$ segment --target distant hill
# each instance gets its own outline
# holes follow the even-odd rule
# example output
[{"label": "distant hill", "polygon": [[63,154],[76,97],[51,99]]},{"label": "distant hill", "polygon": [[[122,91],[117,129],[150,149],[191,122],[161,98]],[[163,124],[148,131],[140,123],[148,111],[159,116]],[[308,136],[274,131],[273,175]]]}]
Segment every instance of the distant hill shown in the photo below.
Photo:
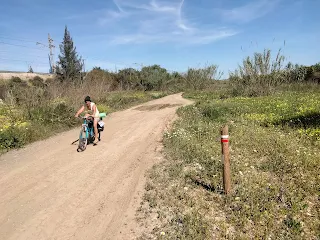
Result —
[{"label": "distant hill", "polygon": [[35,73],[19,72],[1,71],[0,72],[0,79],[10,79],[12,77],[18,77],[23,80],[28,80],[34,78],[36,76],[38,76],[46,80],[46,79],[51,78],[55,75],[54,74],[44,73]]}]

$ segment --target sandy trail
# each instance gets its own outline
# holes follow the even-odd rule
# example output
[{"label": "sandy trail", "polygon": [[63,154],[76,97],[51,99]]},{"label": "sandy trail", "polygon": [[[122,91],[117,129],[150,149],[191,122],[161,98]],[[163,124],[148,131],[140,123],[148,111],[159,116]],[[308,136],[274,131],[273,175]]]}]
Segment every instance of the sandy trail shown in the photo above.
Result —
[{"label": "sandy trail", "polygon": [[185,105],[191,103],[179,94],[175,94],[123,111],[112,114],[105,119],[105,129],[102,133],[102,141],[96,146],[89,145],[83,153],[76,153],[77,146],[69,144],[78,137],[79,128],[58,135],[44,141],[40,141],[29,145],[24,149],[12,151],[0,157],[0,239],[94,239],[133,239],[140,234],[135,219],[135,213],[140,203],[144,188],[145,178],[143,173],[157,161],[163,132],[169,122],[174,118],[176,109],[180,105]]}]

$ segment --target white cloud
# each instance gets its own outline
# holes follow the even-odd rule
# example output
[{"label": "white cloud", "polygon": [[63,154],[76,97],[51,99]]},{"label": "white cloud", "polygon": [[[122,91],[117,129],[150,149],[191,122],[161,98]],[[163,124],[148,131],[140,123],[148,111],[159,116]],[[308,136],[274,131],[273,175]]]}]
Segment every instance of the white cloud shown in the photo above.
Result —
[{"label": "white cloud", "polygon": [[214,11],[221,15],[224,20],[228,21],[246,23],[256,19],[264,16],[274,9],[274,8],[279,1],[280,0],[254,0],[249,3],[245,5],[238,7],[230,9],[217,9]]},{"label": "white cloud", "polygon": [[173,6],[169,6],[163,5],[162,6],[158,5],[158,3],[154,0],[152,0],[149,5],[145,6],[144,9],[157,12],[175,12],[176,10],[177,9]]},{"label": "white cloud", "polygon": [[113,2],[116,6],[118,8],[119,12],[124,12],[121,6],[119,5],[117,0],[113,0]]},{"label": "white cloud", "polygon": [[178,17],[177,22],[177,26],[183,30],[187,31],[191,31],[194,29],[190,27],[189,27],[186,25],[182,16],[182,9],[184,4],[184,0],[181,0],[181,1],[178,7],[177,13]]},{"label": "white cloud", "polygon": [[149,1],[151,2],[146,3],[146,1],[132,0],[118,0],[116,1],[114,0],[115,4],[117,5],[118,9],[122,9],[120,10],[125,11],[124,9],[128,10],[137,9],[150,11],[157,12],[168,12],[168,13],[177,11],[177,6],[178,6],[177,2],[173,1],[169,2],[165,2],[159,3],[159,1],[153,0]]},{"label": "white cloud", "polygon": [[136,44],[151,43],[149,42],[156,43],[162,43],[167,42],[185,44],[206,44],[228,37],[232,36],[237,34],[238,32],[231,30],[215,30],[217,31],[207,32],[198,31],[194,34],[184,34],[180,32],[173,32],[170,34],[158,34],[154,35],[148,34],[132,34],[116,36],[116,37],[112,39],[111,44],[119,45],[122,44],[128,44],[132,43]]},{"label": "white cloud", "polygon": [[115,5],[119,11],[107,11],[105,16],[99,18],[99,24],[104,25],[110,22],[110,19],[115,20],[112,26],[118,26],[118,31],[115,31],[111,40],[111,44],[128,44],[133,43],[137,44],[141,43],[158,42],[172,42],[190,44],[204,44],[235,35],[237,32],[232,29],[214,29],[206,27],[203,27],[195,22],[188,20],[185,14],[184,9],[188,7],[185,0],[174,0],[170,1],[166,0],[152,0],[148,1],[142,0],[114,0]]},{"label": "white cloud", "polygon": [[116,11],[110,10],[106,10],[102,15],[102,17],[99,17],[98,20],[99,25],[103,26],[108,24],[109,23],[116,21],[127,16],[127,14],[123,12]]},{"label": "white cloud", "polygon": [[107,24],[118,20],[130,16],[128,15],[130,14],[123,10],[123,9],[120,4],[119,4],[117,0],[113,0],[114,5],[116,6],[117,10],[104,10],[104,11],[101,17],[98,18],[98,23],[103,26]]}]

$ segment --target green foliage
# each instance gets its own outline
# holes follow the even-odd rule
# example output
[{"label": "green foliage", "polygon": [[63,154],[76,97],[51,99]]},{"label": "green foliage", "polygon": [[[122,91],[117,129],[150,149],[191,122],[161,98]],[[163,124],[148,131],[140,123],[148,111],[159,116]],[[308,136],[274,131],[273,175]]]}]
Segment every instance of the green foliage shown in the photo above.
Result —
[{"label": "green foliage", "polygon": [[320,72],[320,62],[318,63],[317,63],[311,66],[312,70],[313,73],[318,72]]},{"label": "green foliage", "polygon": [[212,84],[214,80],[219,80],[222,74],[221,72],[218,72],[218,66],[216,65],[212,65],[204,68],[197,68],[199,69],[193,68],[189,68],[185,77],[186,85],[187,88],[193,90],[202,90],[206,88]]},{"label": "green foliage", "polygon": [[233,95],[254,96],[266,95],[271,94],[275,87],[281,84],[286,80],[284,74],[282,74],[283,64],[285,60],[285,56],[281,55],[281,50],[278,51],[276,58],[272,60],[271,55],[271,50],[265,49],[263,53],[254,53],[253,58],[248,57],[243,60],[242,66],[239,65],[238,69],[233,72],[230,72],[230,83],[232,90]]},{"label": "green foliage", "polygon": [[76,47],[74,47],[74,44],[66,25],[63,41],[60,45],[60,49],[59,60],[57,63],[57,67],[56,72],[59,77],[60,81],[80,81],[82,78],[81,74],[83,65],[81,57],[78,57],[78,55],[76,51]]},{"label": "green foliage", "polygon": [[8,87],[6,84],[0,83],[0,99],[3,99],[1,100],[5,99],[7,93]]},{"label": "green foliage", "polygon": [[8,130],[4,131],[0,131],[0,152],[4,150],[7,150],[13,148],[17,148],[22,147],[25,143],[25,139],[21,136],[22,132],[19,128],[10,127]]},{"label": "green foliage", "polygon": [[106,70],[101,70],[103,69],[95,67],[92,71],[88,72],[84,80],[85,80],[83,84],[87,89],[91,86],[98,86],[98,88],[104,92],[115,90],[118,88],[117,77],[117,75]]},{"label": "green foliage", "polygon": [[103,98],[99,100],[99,108],[100,106],[108,112],[112,111],[119,110],[133,106],[150,100],[155,99],[166,96],[168,94],[165,92],[155,92],[135,91],[122,91],[118,92],[113,92],[109,93]]},{"label": "green foliage", "polygon": [[230,73],[230,86],[232,90],[232,95],[237,96],[257,96],[268,95],[272,93],[280,86],[286,84],[304,83],[309,81],[320,83],[320,72],[318,77],[319,64],[314,65],[309,67],[296,64],[295,66],[290,62],[284,66],[285,58],[281,53],[281,48],[273,61],[271,55],[271,50],[265,49],[263,53],[254,53],[254,55],[251,59],[249,56],[243,60],[242,66],[239,66],[238,69]]},{"label": "green foliage", "polygon": [[[154,234],[159,235],[161,231],[165,232],[167,239],[173,239],[177,236],[187,239],[195,239],[193,232],[204,233],[201,239],[317,239],[320,225],[318,191],[320,184],[319,173],[319,139],[299,130],[320,130],[320,125],[316,120],[320,111],[320,90],[301,92],[283,92],[276,95],[255,98],[243,97],[220,99],[219,92],[190,92],[184,96],[196,100],[196,105],[179,108],[179,118],[170,131],[165,133],[164,144],[168,160],[153,168],[147,186],[153,185],[148,192],[148,199],[152,200],[151,212],[166,217]],[[231,165],[232,192],[230,196],[222,196],[222,177],[220,128],[225,122],[229,125]]]},{"label": "green foliage", "polygon": [[23,87],[27,86],[27,83],[20,78],[18,77],[12,77],[9,82],[8,85],[10,88],[18,86]]},{"label": "green foliage", "polygon": [[148,95],[153,99],[158,99],[164,97],[168,95],[166,92],[158,92],[154,91],[156,92],[151,92],[145,93]]},{"label": "green foliage", "polygon": [[44,88],[46,85],[43,78],[39,77],[40,76],[35,76],[35,77],[29,80],[29,82],[30,82],[32,86],[41,87],[39,88]]},{"label": "green foliage", "polygon": [[[183,74],[176,72],[169,73],[167,70],[159,65],[153,65],[149,66],[144,66],[140,71],[132,68],[126,68],[121,70],[116,73],[111,73],[98,67],[94,67],[90,72],[88,72],[84,80],[84,84],[92,85],[92,81],[94,80],[94,84],[100,84],[97,82],[104,82],[104,86],[110,86],[109,90],[134,90],[157,91],[166,91],[175,92],[184,91],[187,89],[203,89],[214,84],[215,80],[220,78],[221,74],[218,70],[218,66],[214,65],[203,68],[195,69],[189,69],[187,74]],[[108,83],[103,80],[108,79]]]},{"label": "green foliage", "polygon": [[120,89],[123,90],[140,89],[138,88],[142,89],[143,87],[141,83],[139,71],[136,70],[132,68],[127,68],[119,71],[116,76],[117,81]]},{"label": "green foliage", "polygon": [[144,89],[148,91],[151,90],[162,90],[163,85],[168,81],[169,77],[169,75],[166,69],[161,67],[158,65],[153,65],[151,66],[147,66],[142,68],[140,74],[141,84],[144,88]]},{"label": "green foliage", "polygon": [[35,121],[30,122],[28,121],[24,122],[18,121],[8,122],[5,126],[0,126],[0,153],[8,151],[15,148],[20,148],[29,143],[46,138],[52,135],[63,131],[69,129],[66,125],[58,122],[54,124],[47,123],[43,125],[43,122]]},{"label": "green foliage", "polygon": [[30,111],[28,113],[28,119],[31,121],[35,121],[40,123],[45,126],[48,125],[54,125],[54,124],[58,125],[62,124],[68,127],[72,127],[76,123],[74,120],[75,109],[74,109],[64,102],[56,102],[58,103],[54,103],[48,104],[34,108]]}]

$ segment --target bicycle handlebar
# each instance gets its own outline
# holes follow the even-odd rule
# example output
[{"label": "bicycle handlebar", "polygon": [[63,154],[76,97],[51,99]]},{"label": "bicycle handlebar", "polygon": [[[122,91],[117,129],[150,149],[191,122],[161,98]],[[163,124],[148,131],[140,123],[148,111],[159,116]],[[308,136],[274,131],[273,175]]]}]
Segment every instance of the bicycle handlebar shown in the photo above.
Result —
[{"label": "bicycle handlebar", "polygon": [[[105,113],[100,113],[99,116],[100,119],[102,119],[108,115]],[[93,118],[95,118],[91,116],[85,117],[86,116],[82,117],[78,116],[77,118],[82,119]]]},{"label": "bicycle handlebar", "polygon": [[83,117],[79,116],[75,118],[82,120],[87,119],[87,120],[91,118],[93,119],[94,118],[90,116],[86,117],[82,116]]}]

